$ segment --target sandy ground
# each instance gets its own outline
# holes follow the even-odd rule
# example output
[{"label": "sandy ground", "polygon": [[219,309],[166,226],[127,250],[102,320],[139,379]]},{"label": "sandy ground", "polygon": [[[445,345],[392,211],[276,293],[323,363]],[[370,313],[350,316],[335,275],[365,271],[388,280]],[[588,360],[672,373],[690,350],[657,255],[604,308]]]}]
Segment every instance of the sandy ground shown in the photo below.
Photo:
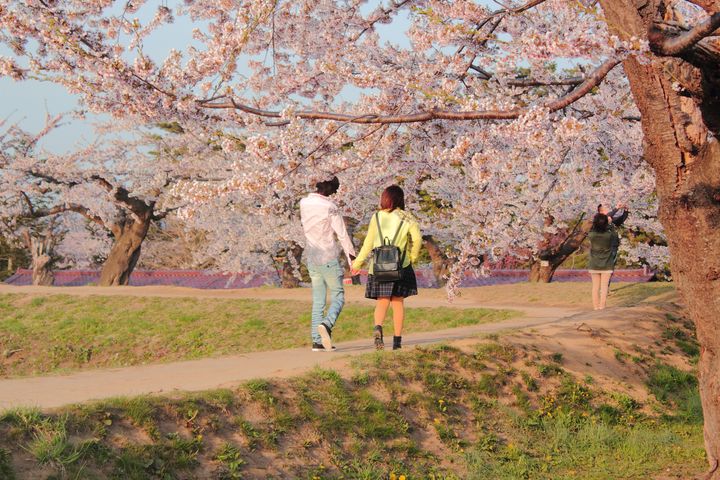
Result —
[{"label": "sandy ground", "polygon": [[[633,371],[634,366],[616,361],[615,352],[646,344],[657,335],[658,324],[655,320],[661,314],[652,304],[631,308],[611,308],[598,313],[575,307],[528,306],[526,302],[511,302],[507,297],[496,296],[497,303],[488,300],[486,293],[474,294],[472,289],[466,289],[463,295],[451,304],[447,302],[444,291],[430,290],[408,300],[408,307],[438,307],[459,308],[482,307],[507,308],[523,311],[524,316],[497,323],[407,335],[403,338],[404,348],[441,342],[475,343],[479,336],[494,333],[508,333],[503,339],[542,352],[562,352],[565,359],[563,367],[581,376],[589,373],[598,377],[600,384],[622,385],[626,389],[643,392],[640,372]],[[308,348],[261,352],[207,359],[89,371],[66,375],[0,380],[0,409],[35,406],[46,409],[64,405],[114,397],[147,394],[164,394],[180,391],[196,391],[233,386],[254,378],[289,377],[308,371],[318,366],[341,369],[346,368],[352,356],[374,351],[370,339],[337,344],[337,351],[332,353],[313,352]],[[200,290],[172,287],[16,287],[1,285],[0,293],[99,295],[131,295],[173,297],[230,298],[252,298],[309,301],[310,291],[306,289],[284,290],[269,288],[238,290]],[[348,302],[368,303],[360,286],[347,289]]]}]

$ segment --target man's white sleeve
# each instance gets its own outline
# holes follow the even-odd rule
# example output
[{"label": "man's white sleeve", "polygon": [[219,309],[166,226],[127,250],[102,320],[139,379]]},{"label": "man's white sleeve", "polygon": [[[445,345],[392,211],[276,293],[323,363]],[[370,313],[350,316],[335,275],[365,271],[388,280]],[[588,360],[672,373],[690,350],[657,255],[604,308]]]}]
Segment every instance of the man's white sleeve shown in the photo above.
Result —
[{"label": "man's white sleeve", "polygon": [[332,228],[336,234],[341,245],[347,257],[355,256],[355,250],[351,240],[347,232],[344,220],[335,207],[330,212],[330,222]]}]

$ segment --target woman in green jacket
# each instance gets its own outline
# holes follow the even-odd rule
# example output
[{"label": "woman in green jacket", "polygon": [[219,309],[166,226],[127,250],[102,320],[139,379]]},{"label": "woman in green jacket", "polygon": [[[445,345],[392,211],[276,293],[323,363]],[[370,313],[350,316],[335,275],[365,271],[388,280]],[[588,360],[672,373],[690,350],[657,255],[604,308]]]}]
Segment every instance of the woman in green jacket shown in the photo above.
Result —
[{"label": "woman in green jacket", "polygon": [[380,201],[380,210],[372,216],[368,228],[368,232],[361,249],[352,265],[353,275],[357,273],[374,248],[381,246],[383,242],[378,231],[378,222],[383,236],[389,239],[397,238],[394,244],[405,254],[399,281],[381,282],[374,277],[372,264],[369,266],[365,297],[377,300],[374,316],[374,341],[377,350],[384,349],[383,331],[382,327],[388,308],[392,305],[394,326],[393,350],[401,348],[401,338],[404,319],[404,298],[417,294],[417,285],[415,273],[412,266],[418,258],[422,240],[417,221],[405,211],[404,193],[401,187],[393,185],[383,191]]},{"label": "woman in green jacket", "polygon": [[608,216],[599,212],[593,219],[593,224],[588,236],[591,244],[588,266],[592,281],[592,291],[593,305],[595,310],[600,310],[605,308],[610,279],[613,272],[617,256],[617,252],[619,244],[619,237],[614,225],[610,221]]}]

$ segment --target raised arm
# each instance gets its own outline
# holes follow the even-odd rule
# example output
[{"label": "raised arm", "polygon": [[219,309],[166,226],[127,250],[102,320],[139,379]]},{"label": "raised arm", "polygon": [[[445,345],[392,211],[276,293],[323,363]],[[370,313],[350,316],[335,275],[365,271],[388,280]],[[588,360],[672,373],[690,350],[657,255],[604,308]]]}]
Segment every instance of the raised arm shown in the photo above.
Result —
[{"label": "raised arm", "polygon": [[628,217],[629,211],[624,207],[617,207],[609,212],[609,216],[611,217],[613,224],[619,227],[623,224]]}]

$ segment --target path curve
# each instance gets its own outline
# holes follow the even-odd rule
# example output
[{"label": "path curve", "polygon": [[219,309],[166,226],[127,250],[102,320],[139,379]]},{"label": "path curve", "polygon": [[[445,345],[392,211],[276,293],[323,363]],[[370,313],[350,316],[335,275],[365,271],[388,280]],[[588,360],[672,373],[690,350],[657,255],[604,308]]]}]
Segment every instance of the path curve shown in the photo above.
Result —
[{"label": "path curve", "polygon": [[[334,353],[313,352],[308,348],[300,348],[261,352],[177,362],[85,371],[64,375],[56,375],[0,380],[0,410],[19,407],[55,408],[65,405],[122,396],[204,390],[231,387],[251,379],[295,376],[318,366],[337,367],[348,363],[350,357],[373,351],[372,342],[368,339],[339,343]],[[522,312],[523,316],[501,322],[404,335],[404,348],[475,337],[481,335],[577,320],[576,316],[583,310],[576,308],[550,307],[482,302],[470,295],[460,297],[450,304],[442,291],[423,289],[420,294],[407,300],[407,307],[484,308],[510,309]],[[201,290],[178,287],[20,287],[0,284],[0,294],[21,294],[42,295],[55,294],[80,295],[217,298],[222,299],[250,298],[268,300],[291,300],[308,302],[311,298],[309,289],[284,290],[272,288],[260,288],[229,290]],[[373,305],[374,301],[363,298],[363,287],[346,287],[346,302]]]}]

